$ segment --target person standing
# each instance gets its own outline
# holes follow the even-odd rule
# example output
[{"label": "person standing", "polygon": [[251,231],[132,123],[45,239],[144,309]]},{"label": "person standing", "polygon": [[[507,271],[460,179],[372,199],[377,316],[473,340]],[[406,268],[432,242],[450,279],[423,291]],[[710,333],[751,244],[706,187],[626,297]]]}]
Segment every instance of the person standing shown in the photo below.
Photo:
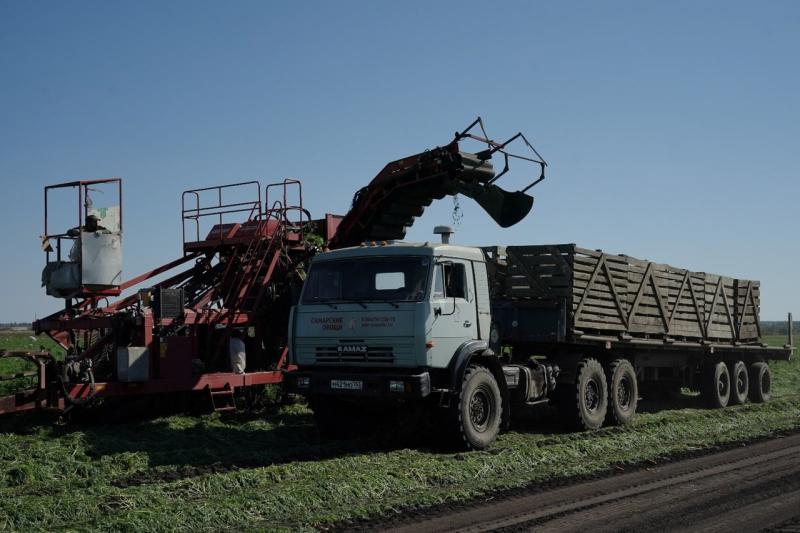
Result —
[{"label": "person standing", "polygon": [[235,329],[230,333],[229,344],[229,354],[231,371],[238,374],[242,374],[245,373],[246,363],[246,346],[243,333],[241,330]]}]

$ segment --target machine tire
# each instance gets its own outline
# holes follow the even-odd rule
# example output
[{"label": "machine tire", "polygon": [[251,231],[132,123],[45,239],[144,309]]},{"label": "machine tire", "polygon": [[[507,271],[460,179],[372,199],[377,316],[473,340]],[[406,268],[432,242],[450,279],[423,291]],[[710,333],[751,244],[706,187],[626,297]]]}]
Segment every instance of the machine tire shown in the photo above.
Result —
[{"label": "machine tire", "polygon": [[602,426],[607,414],[608,404],[608,387],[606,377],[601,364],[595,358],[584,358],[577,364],[575,382],[571,385],[565,385],[559,397],[558,406],[560,416],[569,428],[581,430],[598,429]]},{"label": "machine tire", "polygon": [[606,369],[606,377],[608,388],[608,405],[606,417],[606,423],[610,425],[627,425],[631,423],[635,415],[638,401],[638,386],[633,365],[626,359],[618,359],[611,362]]},{"label": "machine tire", "polygon": [[723,408],[727,406],[729,402],[731,394],[731,386],[730,375],[727,365],[722,361],[706,364],[703,369],[703,382],[701,394],[706,404],[712,408]]},{"label": "machine tire", "polygon": [[771,372],[767,363],[763,362],[757,362],[750,365],[749,384],[750,398],[752,402],[759,403],[769,402],[771,396]]},{"label": "machine tire", "polygon": [[748,369],[743,361],[735,361],[728,364],[728,369],[730,374],[731,390],[729,404],[736,405],[744,404],[747,400],[749,388],[749,382]]},{"label": "machine tire", "polygon": [[500,388],[492,372],[486,367],[474,365],[469,367],[465,373],[454,414],[460,446],[470,450],[482,450],[488,448],[495,440],[499,432],[502,418],[502,398]]}]

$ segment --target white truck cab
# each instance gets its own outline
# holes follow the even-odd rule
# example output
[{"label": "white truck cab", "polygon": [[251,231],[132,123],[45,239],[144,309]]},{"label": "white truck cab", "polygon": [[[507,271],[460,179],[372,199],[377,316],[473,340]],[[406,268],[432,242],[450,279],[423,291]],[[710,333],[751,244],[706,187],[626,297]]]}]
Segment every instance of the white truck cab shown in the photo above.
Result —
[{"label": "white truck cab", "polygon": [[505,417],[501,406],[509,401],[503,367],[488,346],[491,324],[490,298],[484,252],[478,248],[439,243],[376,242],[319,254],[313,259],[299,302],[292,310],[289,324],[290,360],[298,369],[286,378],[290,390],[308,396],[319,430],[332,435],[343,420],[358,418],[355,413],[359,403],[376,400],[429,402],[430,406],[450,414],[449,420],[461,421],[457,434],[468,448],[485,448],[493,442]]},{"label": "white truck cab", "polygon": [[342,366],[385,368],[446,368],[459,347],[466,342],[488,338],[490,323],[488,283],[483,253],[480,249],[446,244],[376,243],[319,254],[314,259],[299,302],[293,311],[290,336],[290,351],[292,362],[300,367],[315,366],[323,367]]}]

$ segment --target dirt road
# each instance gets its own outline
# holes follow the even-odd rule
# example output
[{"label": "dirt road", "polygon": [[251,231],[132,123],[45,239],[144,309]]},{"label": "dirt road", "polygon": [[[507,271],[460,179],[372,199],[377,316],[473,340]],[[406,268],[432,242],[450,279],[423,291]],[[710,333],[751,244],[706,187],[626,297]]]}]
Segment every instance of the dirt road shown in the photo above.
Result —
[{"label": "dirt road", "polygon": [[443,509],[442,514],[389,529],[394,532],[443,531],[477,532],[488,531],[646,531],[650,530],[689,531],[800,531],[800,433],[713,454],[616,475],[593,481],[482,503],[450,513]]}]

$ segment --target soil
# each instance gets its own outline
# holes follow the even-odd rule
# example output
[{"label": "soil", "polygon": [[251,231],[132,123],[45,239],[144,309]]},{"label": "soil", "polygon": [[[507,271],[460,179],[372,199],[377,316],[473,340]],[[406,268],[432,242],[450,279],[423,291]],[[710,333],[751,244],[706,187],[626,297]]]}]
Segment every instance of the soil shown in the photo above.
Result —
[{"label": "soil", "polygon": [[374,522],[344,525],[344,529],[375,530],[399,532],[490,531],[678,531],[682,530],[723,531],[798,531],[800,524],[800,433],[740,445],[727,450],[662,464],[641,465],[633,470],[607,472],[603,477],[572,482],[564,485],[539,486],[454,506],[447,506]]}]

